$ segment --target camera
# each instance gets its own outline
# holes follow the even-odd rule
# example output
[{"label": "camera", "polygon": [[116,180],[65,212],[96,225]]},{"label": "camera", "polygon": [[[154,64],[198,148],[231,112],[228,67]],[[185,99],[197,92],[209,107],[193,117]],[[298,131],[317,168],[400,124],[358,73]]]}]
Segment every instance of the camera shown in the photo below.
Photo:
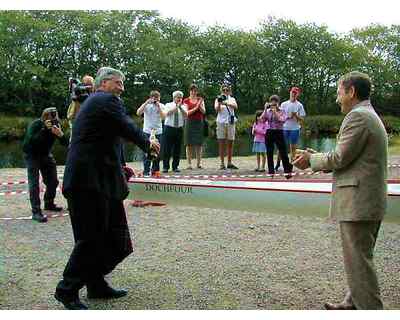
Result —
[{"label": "camera", "polygon": [[217,100],[220,104],[221,103],[227,100],[229,98],[225,95],[224,94],[217,96]]},{"label": "camera", "polygon": [[53,126],[57,126],[58,128],[59,124],[59,121],[57,115],[57,111],[52,111],[49,113],[51,120],[50,118],[51,123]]},{"label": "camera", "polygon": [[83,103],[89,96],[91,92],[92,88],[92,86],[85,85],[83,84],[77,79],[73,78],[69,80],[69,90],[71,97],[72,101],[78,101],[79,103]]}]

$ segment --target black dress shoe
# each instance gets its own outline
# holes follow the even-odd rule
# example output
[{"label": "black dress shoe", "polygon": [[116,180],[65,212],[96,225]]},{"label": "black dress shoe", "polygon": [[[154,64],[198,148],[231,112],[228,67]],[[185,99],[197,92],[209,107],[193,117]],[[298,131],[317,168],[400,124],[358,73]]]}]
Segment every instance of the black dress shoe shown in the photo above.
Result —
[{"label": "black dress shoe", "polygon": [[355,306],[351,304],[347,304],[343,303],[335,304],[327,302],[327,303],[324,304],[325,309],[328,310],[356,310],[356,308]]},{"label": "black dress shoe", "polygon": [[230,169],[238,169],[238,167],[234,165],[231,163],[227,165],[227,168]]},{"label": "black dress shoe", "polygon": [[173,169],[173,172],[178,173],[182,172],[179,170],[181,169],[175,168],[177,169]]},{"label": "black dress shoe", "polygon": [[54,295],[55,299],[63,304],[66,309],[69,310],[88,310],[88,307],[80,301],[79,297],[74,298],[70,299],[63,297],[56,292]]},{"label": "black dress shoe", "polygon": [[36,221],[40,223],[46,223],[48,221],[47,216],[43,215],[42,212],[37,212],[32,214],[32,220]]},{"label": "black dress shoe", "polygon": [[45,204],[44,209],[46,210],[58,212],[62,211],[63,209],[62,207],[58,206],[57,205],[53,203],[48,203],[50,204]]},{"label": "black dress shoe", "polygon": [[128,291],[121,289],[114,289],[110,287],[106,287],[99,290],[93,290],[88,288],[87,295],[88,298],[93,299],[115,299],[123,297],[127,295]]}]

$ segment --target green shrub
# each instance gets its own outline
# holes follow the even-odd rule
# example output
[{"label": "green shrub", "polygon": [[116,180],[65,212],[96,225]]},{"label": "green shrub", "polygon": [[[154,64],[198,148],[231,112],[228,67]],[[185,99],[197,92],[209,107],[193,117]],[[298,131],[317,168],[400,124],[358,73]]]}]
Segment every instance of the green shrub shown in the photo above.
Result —
[{"label": "green shrub", "polygon": [[393,116],[382,116],[381,118],[383,122],[388,133],[388,134],[392,135],[396,135],[400,134],[400,118]]},{"label": "green shrub", "polygon": [[305,117],[304,126],[304,130],[312,134],[318,134],[329,135],[336,134],[339,130],[341,124],[343,120],[344,116],[339,115],[319,115],[315,116],[309,116]]},{"label": "green shrub", "polygon": [[22,117],[10,116],[0,115],[0,141],[4,141],[19,140],[23,138],[25,134],[27,127],[31,123],[33,119],[28,117]]}]

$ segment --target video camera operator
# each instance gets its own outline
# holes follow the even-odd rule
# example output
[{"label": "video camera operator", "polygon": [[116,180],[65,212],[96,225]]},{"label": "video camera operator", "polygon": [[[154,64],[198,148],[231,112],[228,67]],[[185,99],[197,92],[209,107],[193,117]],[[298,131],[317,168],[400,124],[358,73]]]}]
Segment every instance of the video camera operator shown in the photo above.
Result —
[{"label": "video camera operator", "polygon": [[68,107],[67,116],[68,121],[69,119],[70,133],[70,141],[72,138],[72,129],[73,123],[79,110],[81,105],[91,93],[93,93],[95,89],[94,86],[94,79],[91,75],[86,75],[82,78],[82,82],[76,79],[70,79],[69,86],[69,91],[72,101]]},{"label": "video camera operator", "polygon": [[42,175],[43,181],[46,186],[46,191],[44,195],[44,210],[61,211],[63,208],[54,204],[54,199],[56,195],[56,189],[59,183],[57,177],[56,162],[51,152],[55,140],[58,139],[63,146],[68,146],[68,141],[62,131],[58,115],[57,108],[48,108],[43,111],[40,119],[35,119],[29,126],[23,144],[23,150],[25,157],[27,167],[29,190],[30,200],[32,211],[32,219],[39,222],[47,222],[47,217],[42,214],[40,203],[40,192],[39,173]]}]

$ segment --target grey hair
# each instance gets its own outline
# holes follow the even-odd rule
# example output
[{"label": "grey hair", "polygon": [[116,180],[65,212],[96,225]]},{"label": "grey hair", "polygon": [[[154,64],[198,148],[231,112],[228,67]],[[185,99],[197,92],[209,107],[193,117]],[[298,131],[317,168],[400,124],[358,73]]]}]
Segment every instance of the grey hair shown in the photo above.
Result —
[{"label": "grey hair", "polygon": [[177,97],[183,97],[183,92],[181,91],[174,91],[172,94],[173,99],[175,99]]},{"label": "grey hair", "polygon": [[99,69],[96,75],[95,84],[96,88],[100,87],[102,81],[104,80],[108,80],[114,77],[117,77],[123,79],[121,80],[125,80],[125,75],[119,70],[109,67],[103,67]]}]

